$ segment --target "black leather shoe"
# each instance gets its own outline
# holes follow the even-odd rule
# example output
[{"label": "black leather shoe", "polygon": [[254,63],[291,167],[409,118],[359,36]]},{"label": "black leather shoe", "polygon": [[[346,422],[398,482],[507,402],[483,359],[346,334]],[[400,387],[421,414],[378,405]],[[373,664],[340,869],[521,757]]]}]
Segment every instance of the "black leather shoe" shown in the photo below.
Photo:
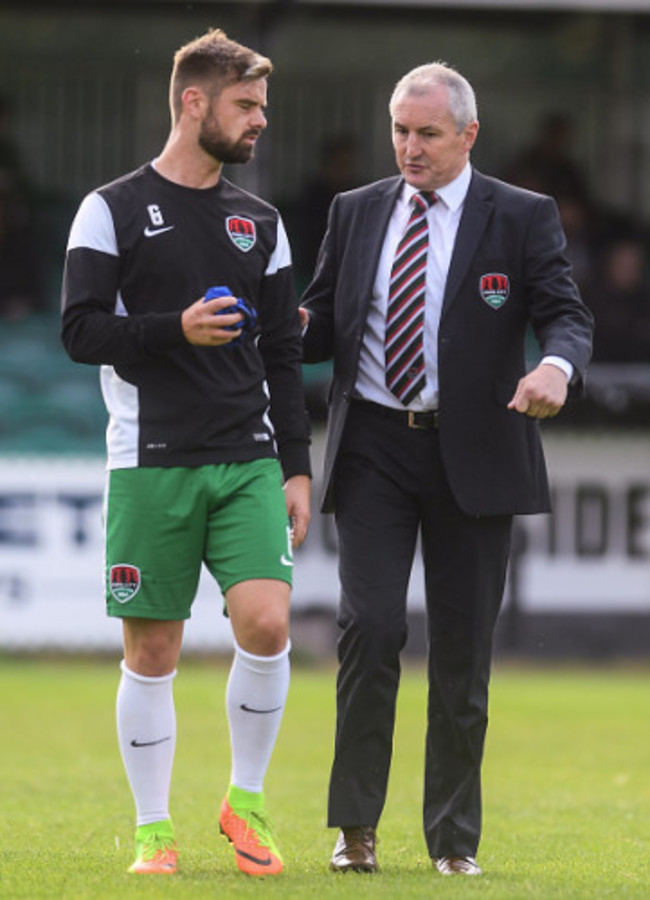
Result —
[{"label": "black leather shoe", "polygon": [[441,857],[434,860],[434,864],[438,871],[443,875],[481,875],[482,871],[473,857]]},{"label": "black leather shoe", "polygon": [[341,829],[336,843],[330,863],[330,870],[338,872],[345,872],[350,871],[370,873],[377,872],[379,868],[377,863],[375,847],[377,842],[376,831],[374,827],[366,826],[356,826]]}]

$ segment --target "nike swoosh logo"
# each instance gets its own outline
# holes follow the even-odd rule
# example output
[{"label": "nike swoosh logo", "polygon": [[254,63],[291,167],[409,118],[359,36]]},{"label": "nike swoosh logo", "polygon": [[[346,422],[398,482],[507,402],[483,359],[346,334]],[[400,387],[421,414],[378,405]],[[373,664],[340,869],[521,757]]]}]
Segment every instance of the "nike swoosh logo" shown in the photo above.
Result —
[{"label": "nike swoosh logo", "polygon": [[239,849],[236,849],[236,853],[241,856],[261,866],[270,866],[272,862],[271,858],[261,859],[254,856]]},{"label": "nike swoosh logo", "polygon": [[282,555],[280,559],[281,564],[285,565],[286,566],[293,566],[293,561],[289,559],[283,554]]},{"label": "nike swoosh logo", "polygon": [[282,709],[282,705],[277,707],[269,709],[262,709],[252,708],[245,704],[241,704],[240,709],[246,712],[258,714],[268,714],[273,713]]},{"label": "nike swoosh logo", "polygon": [[153,746],[162,743],[166,741],[171,740],[171,736],[167,736],[160,739],[145,742],[141,742],[136,739],[131,740],[131,746],[136,748]]},{"label": "nike swoosh logo", "polygon": [[152,228],[148,226],[144,228],[144,235],[148,238],[156,236],[174,229],[174,225],[170,226],[156,228]]}]

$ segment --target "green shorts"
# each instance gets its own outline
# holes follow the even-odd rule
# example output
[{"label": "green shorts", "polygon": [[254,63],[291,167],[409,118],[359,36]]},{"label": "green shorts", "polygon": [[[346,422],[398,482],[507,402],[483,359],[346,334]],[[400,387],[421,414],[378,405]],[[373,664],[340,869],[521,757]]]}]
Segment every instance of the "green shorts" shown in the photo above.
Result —
[{"label": "green shorts", "polygon": [[175,621],[189,618],[203,562],[216,579],[223,594],[236,583],[252,579],[275,579],[291,584],[293,563],[289,523],[279,462],[274,458],[248,462],[211,465],[194,468],[136,468],[112,470],[109,474],[106,495],[106,597],[108,615],[120,617],[138,617]]}]

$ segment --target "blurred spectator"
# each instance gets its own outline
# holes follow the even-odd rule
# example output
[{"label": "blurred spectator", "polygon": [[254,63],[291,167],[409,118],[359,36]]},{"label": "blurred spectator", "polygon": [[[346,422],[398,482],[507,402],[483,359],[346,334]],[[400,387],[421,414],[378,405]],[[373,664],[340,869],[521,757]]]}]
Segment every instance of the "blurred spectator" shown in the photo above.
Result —
[{"label": "blurred spectator", "polygon": [[358,148],[356,139],[349,135],[337,135],[324,140],[320,151],[319,168],[314,177],[307,182],[299,196],[296,212],[295,231],[291,236],[295,267],[303,278],[310,279],[314,268],[319,248],[326,229],[328,211],[332,200],[336,194],[358,186],[357,161]]},{"label": "blurred spectator", "polygon": [[0,170],[4,180],[10,180],[16,192],[28,198],[30,190],[29,178],[23,163],[22,156],[18,146],[11,133],[11,110],[9,102],[5,95],[0,94]]},{"label": "blurred spectator", "polygon": [[594,267],[590,284],[585,293],[585,298],[595,317],[596,323],[593,358],[594,362],[637,363],[650,364],[650,281],[648,273],[648,252],[646,235],[629,233],[617,236],[604,246],[598,262]]},{"label": "blurred spectator", "polygon": [[600,230],[602,226],[600,212],[580,193],[561,191],[555,196],[567,242],[567,254],[572,264],[573,276],[583,294],[590,283],[595,259],[597,255]]},{"label": "blurred spectator", "polygon": [[588,185],[581,166],[572,156],[574,125],[570,117],[561,112],[550,112],[541,119],[537,133],[532,143],[523,149],[513,160],[504,175],[505,180],[529,189],[550,195],[556,198],[561,195],[587,199],[589,194]]},{"label": "blurred spectator", "polygon": [[35,261],[34,243],[29,208],[16,182],[14,172],[0,169],[0,317],[7,319],[19,319],[37,310],[40,306],[40,295],[38,273],[39,267]]},{"label": "blurred spectator", "polygon": [[557,201],[563,227],[567,240],[567,253],[572,264],[574,278],[582,292],[590,282],[599,233],[602,226],[600,212],[595,205],[580,164],[572,157],[572,150],[574,126],[570,117],[561,112],[550,112],[541,118],[537,131],[531,143],[524,147],[514,158],[504,174],[505,180],[522,187],[552,196]]},{"label": "blurred spectator", "polygon": [[43,308],[41,239],[37,238],[36,219],[36,198],[19,147],[11,132],[11,108],[7,96],[0,94],[0,318],[13,320],[22,318]]},{"label": "blurred spectator", "polygon": [[582,167],[573,155],[574,121],[567,115],[559,111],[549,113],[542,118],[533,141],[516,156],[504,174],[505,179],[520,186],[552,196],[556,199],[567,241],[567,254],[571,261],[574,277],[596,320],[593,357],[594,362],[650,363],[650,289],[647,235],[634,223],[596,205]]}]

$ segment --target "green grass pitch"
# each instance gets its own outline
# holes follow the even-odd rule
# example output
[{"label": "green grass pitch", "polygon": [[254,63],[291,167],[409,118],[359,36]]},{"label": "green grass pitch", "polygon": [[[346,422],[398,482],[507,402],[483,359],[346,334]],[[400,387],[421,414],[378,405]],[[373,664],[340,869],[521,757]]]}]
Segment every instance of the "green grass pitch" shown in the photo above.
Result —
[{"label": "green grass pitch", "polygon": [[251,879],[238,873],[227,842],[218,836],[217,811],[228,781],[230,762],[224,703],[227,665],[188,660],[182,661],[175,687],[179,728],[171,807],[180,846],[179,876],[136,877],[125,872],[132,859],[133,806],[119,758],[114,729],[115,692],[119,675],[117,662],[0,658],[0,898],[276,897],[281,898],[442,898],[477,897],[487,900],[538,898],[648,898],[650,894],[650,670],[646,668],[579,669],[497,666],[493,679],[490,723],[484,769],[484,835],[478,858],[486,874],[480,879],[443,878],[433,871],[426,853],[420,825],[425,689],[422,667],[407,667],[402,678],[390,792],[380,828],[380,875],[334,875],[326,869],[336,833],[325,827],[325,802],[334,726],[334,670],[294,666],[289,704],[267,780],[267,797],[287,867],[276,879]]}]

